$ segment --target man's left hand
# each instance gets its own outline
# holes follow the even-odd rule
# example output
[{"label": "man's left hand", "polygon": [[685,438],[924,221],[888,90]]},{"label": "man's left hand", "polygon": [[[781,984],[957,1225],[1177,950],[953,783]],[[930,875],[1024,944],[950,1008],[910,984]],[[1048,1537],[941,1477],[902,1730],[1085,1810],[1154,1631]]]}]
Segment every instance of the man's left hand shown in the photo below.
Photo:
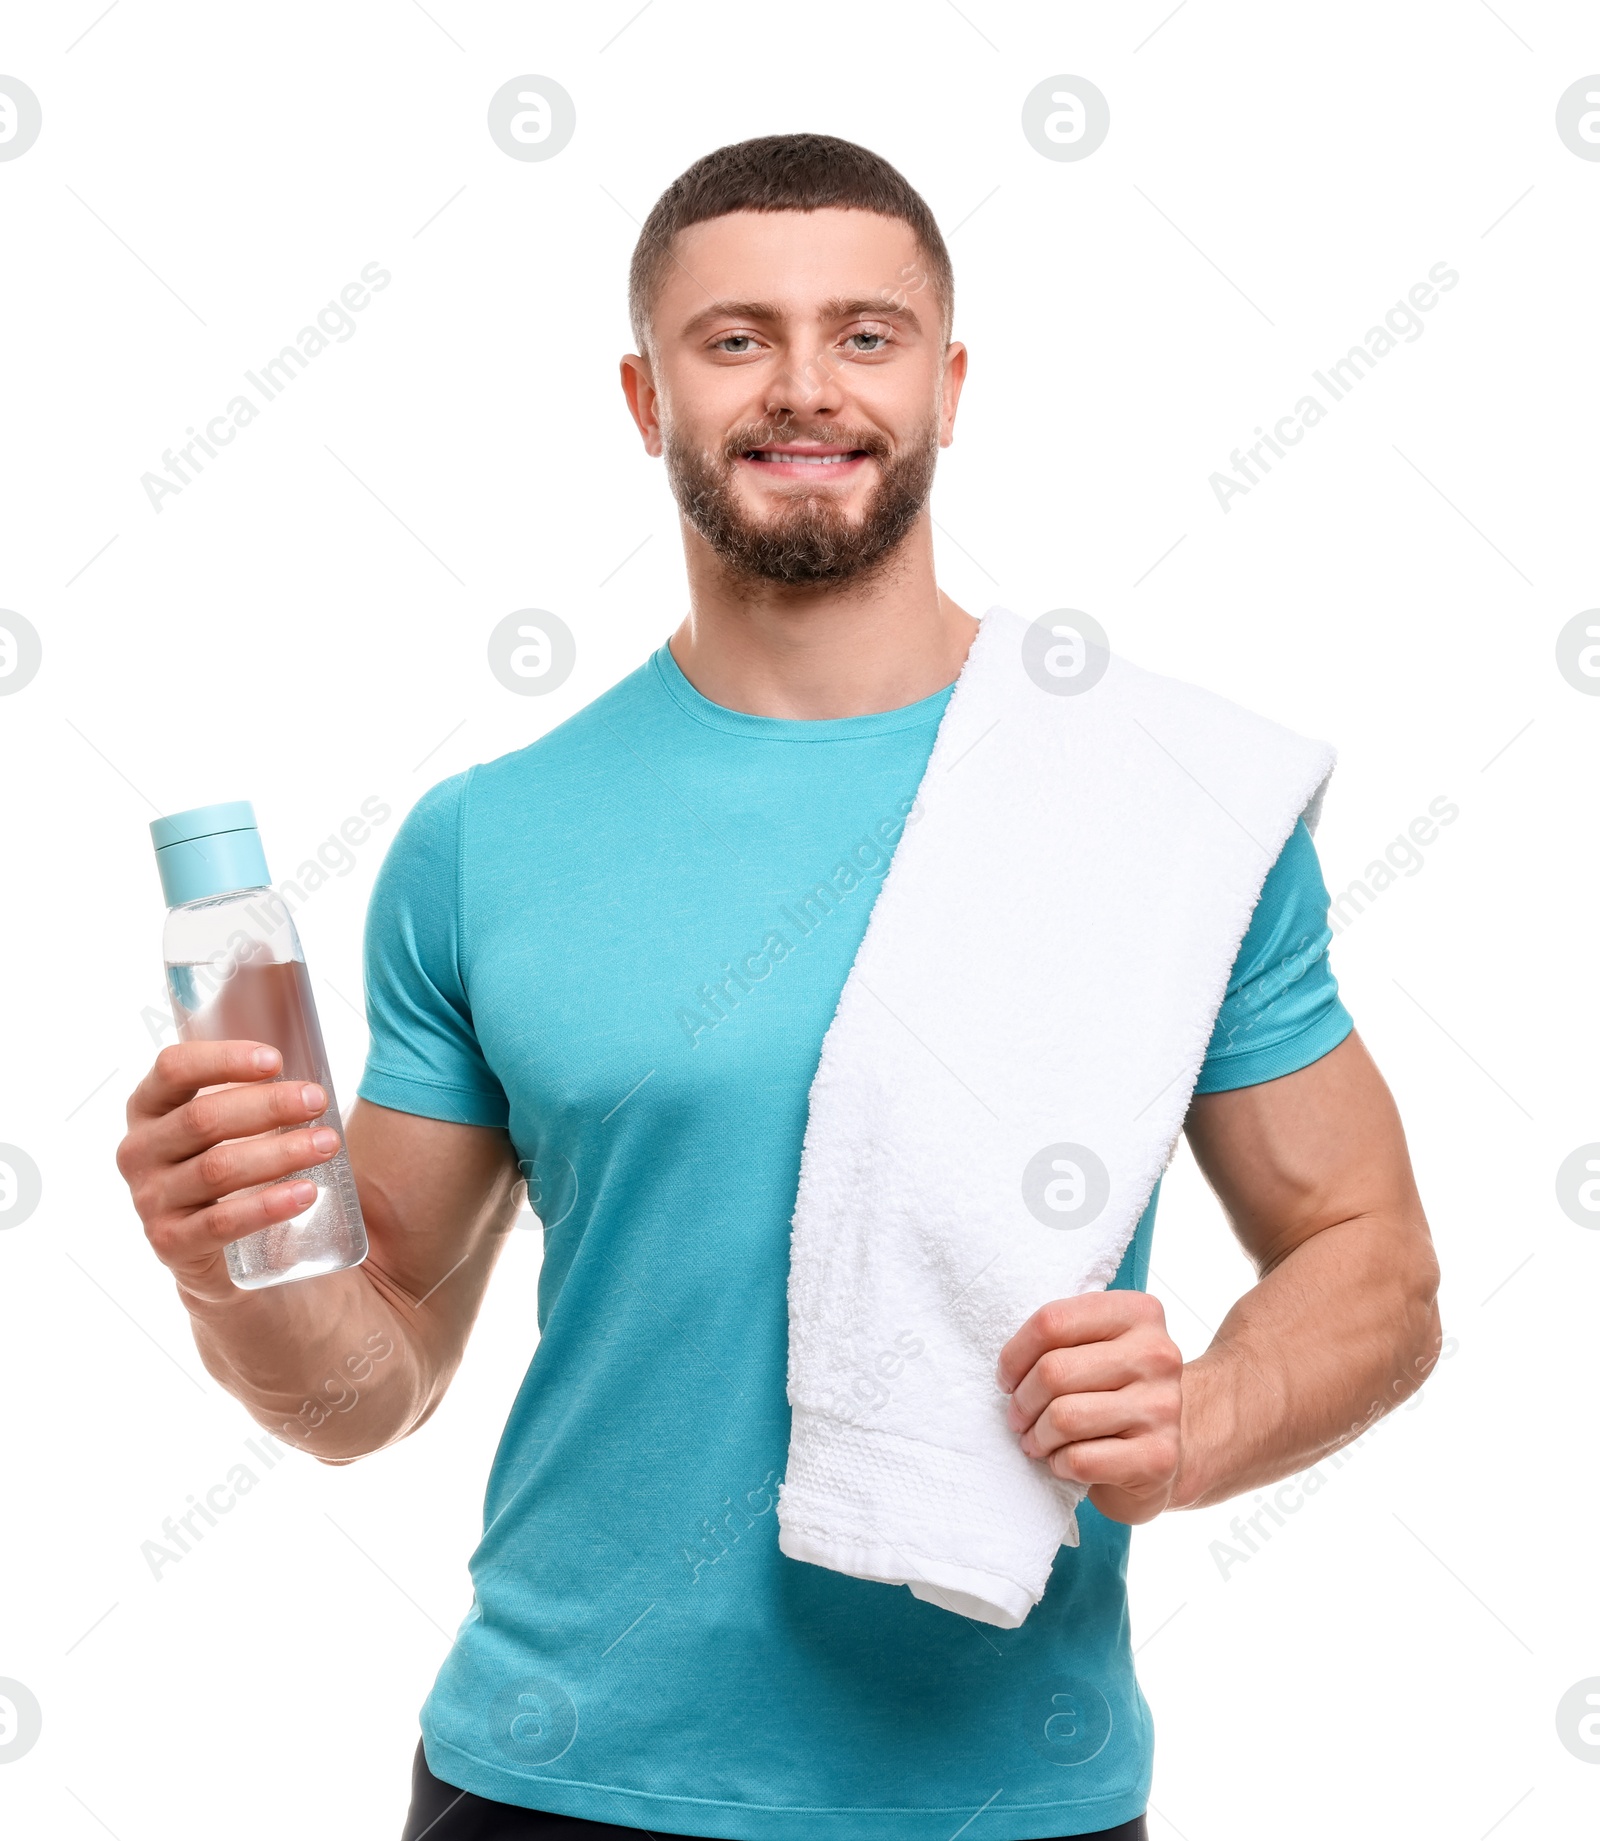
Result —
[{"label": "man's left hand", "polygon": [[1179,1468],[1183,1356],[1166,1331],[1162,1303],[1148,1293],[1120,1289],[1090,1293],[1044,1305],[1027,1320],[1000,1353],[997,1379],[1012,1396],[1007,1416],[1027,1456],[1045,1461],[1056,1476],[1089,1484],[1088,1499],[1107,1518],[1133,1525],[1151,1520],[1168,1506]]}]

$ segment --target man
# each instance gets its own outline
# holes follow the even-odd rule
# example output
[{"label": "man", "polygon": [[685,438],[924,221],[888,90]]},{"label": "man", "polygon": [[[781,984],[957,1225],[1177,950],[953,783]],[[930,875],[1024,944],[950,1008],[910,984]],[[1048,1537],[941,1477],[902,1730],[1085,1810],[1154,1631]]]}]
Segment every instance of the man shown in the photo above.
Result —
[{"label": "man", "polygon": [[[642,231],[630,278],[635,342],[621,381],[648,453],[663,456],[682,517],[690,612],[648,662],[538,743],[434,787],[398,833],[374,893],[366,951],[372,1050],[346,1134],[372,1247],[364,1266],[307,1284],[245,1293],[229,1284],[221,1246],[305,1205],[286,1175],[332,1154],[319,1091],[272,1081],[278,1059],[248,1042],[166,1048],[133,1096],[121,1159],[154,1250],[172,1269],[207,1367],[266,1426],[328,1463],[351,1462],[424,1424],[457,1367],[525,1177],[545,1230],[537,1345],[490,1474],[471,1607],[424,1710],[407,1841],[634,1831],[786,1841],[1142,1837],[1153,1750],[1148,1713],[1132,1672],[1124,1584],[1131,1525],[1268,1484],[1320,1456],[1416,1388],[1437,1352],[1436,1267],[1394,1106],[1341,1005],[1325,958],[1327,897],[1303,823],[1270,869],[1224,999],[1185,1129],[1259,1275],[1202,1357],[1185,1365],[1146,1292],[1153,1198],[1110,1290],[1039,1304],[1001,1354],[1012,1428],[1029,1458],[1091,1490],[1042,1600],[1018,1629],[990,1630],[904,1591],[784,1557],[774,1511],[787,1448],[785,1277],[810,1082],[884,869],[836,873],[862,836],[897,841],[977,623],[936,586],[927,500],[938,449],[951,441],[967,353],[949,338],[953,286],[945,247],[926,205],[893,168],[858,146],[812,135],[770,137],[712,153],[670,186]],[[390,1346],[346,1412],[299,1409],[352,1350]]]}]

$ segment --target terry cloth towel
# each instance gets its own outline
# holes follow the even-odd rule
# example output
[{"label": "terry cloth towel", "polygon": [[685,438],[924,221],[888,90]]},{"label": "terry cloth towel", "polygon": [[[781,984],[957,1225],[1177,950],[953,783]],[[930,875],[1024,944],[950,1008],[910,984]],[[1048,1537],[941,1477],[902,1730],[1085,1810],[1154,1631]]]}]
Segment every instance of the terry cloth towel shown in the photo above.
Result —
[{"label": "terry cloth towel", "polygon": [[1106,1287],[1173,1152],[1242,937],[1270,867],[1302,813],[1313,824],[1334,753],[1208,692],[1127,664],[1062,613],[1030,623],[998,607],[984,616],[944,715],[921,785],[825,1040],[812,1086],[792,1232],[788,1380],[793,1425],[778,1511],[780,1549],[791,1558],[911,1589],[917,1597],[1001,1627],[1017,1627],[1042,1595],[1060,1545],[1077,1546],[1076,1507],[1087,1491],[1023,1455],[994,1376],[999,1349],[1041,1303]]}]

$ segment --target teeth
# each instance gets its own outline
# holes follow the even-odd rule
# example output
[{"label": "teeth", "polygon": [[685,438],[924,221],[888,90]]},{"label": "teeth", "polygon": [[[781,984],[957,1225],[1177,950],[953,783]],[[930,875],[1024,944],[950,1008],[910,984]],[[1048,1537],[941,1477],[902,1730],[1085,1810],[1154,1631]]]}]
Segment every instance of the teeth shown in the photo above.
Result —
[{"label": "teeth", "polygon": [[753,457],[771,463],[796,464],[815,464],[819,465],[838,464],[852,458],[850,453],[842,453],[827,455],[793,454],[778,454],[759,452]]}]

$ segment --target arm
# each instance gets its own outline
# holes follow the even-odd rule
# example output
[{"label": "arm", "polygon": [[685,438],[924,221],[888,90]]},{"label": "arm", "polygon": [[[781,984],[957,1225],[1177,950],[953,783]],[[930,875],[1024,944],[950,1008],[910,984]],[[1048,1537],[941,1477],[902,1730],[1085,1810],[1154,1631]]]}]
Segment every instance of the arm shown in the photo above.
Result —
[{"label": "arm", "polygon": [[1209,1349],[1184,1369],[1180,1470],[1173,1486],[1173,1506],[1202,1507],[1290,1474],[1352,1439],[1418,1389],[1438,1359],[1442,1333],[1437,1306],[1438,1267],[1393,1098],[1362,1043],[1354,1033],[1323,1059],[1279,1080],[1195,1099],[1186,1126],[1192,1149],[1260,1278],[1224,1318]]},{"label": "arm", "polygon": [[164,1050],[128,1103],[129,1129],[117,1156],[154,1251],[172,1271],[206,1369],[264,1428],[326,1462],[344,1463],[405,1437],[435,1411],[460,1361],[494,1265],[517,1209],[517,1166],[504,1130],[441,1122],[357,1102],[345,1136],[371,1248],[363,1265],[314,1279],[246,1292],[231,1284],[223,1258],[223,1244],[297,1212],[306,1202],[283,1177],[333,1156],[338,1138],[318,1143],[309,1125],[327,1103],[320,1089],[270,1079],[280,1060],[270,1048],[264,1070],[251,1060],[258,1043],[188,1043]]},{"label": "arm", "polygon": [[1186,1127],[1195,1155],[1260,1277],[1233,1307],[1204,1355],[1183,1365],[1157,1300],[1143,1293],[1107,1291],[1055,1302],[1034,1313],[1002,1351],[999,1381],[1012,1394],[1011,1419],[1026,1451],[1060,1475],[1090,1483],[1089,1500],[1110,1518],[1137,1524],[1168,1508],[1205,1506],[1282,1477],[1351,1439],[1418,1388],[1438,1356],[1437,1266],[1392,1097],[1362,1044],[1353,1034],[1327,1055],[1293,1075],[1193,1100]]}]

